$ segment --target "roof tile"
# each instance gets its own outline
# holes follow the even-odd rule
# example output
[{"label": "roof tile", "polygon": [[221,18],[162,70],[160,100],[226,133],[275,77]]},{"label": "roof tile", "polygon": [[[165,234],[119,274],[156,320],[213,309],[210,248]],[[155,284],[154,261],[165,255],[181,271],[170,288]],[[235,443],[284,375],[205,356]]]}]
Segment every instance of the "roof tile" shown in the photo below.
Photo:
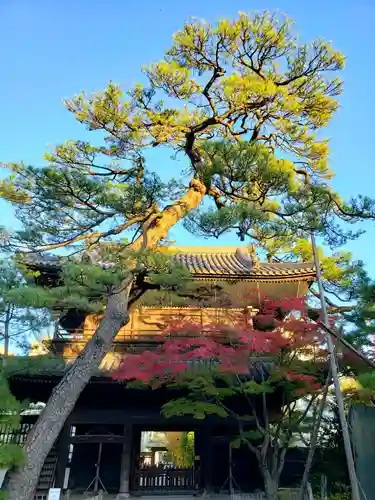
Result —
[{"label": "roof tile", "polygon": [[236,253],[225,252],[221,253],[216,252],[212,253],[185,253],[179,252],[172,257],[175,261],[184,266],[193,274],[199,276],[233,276],[245,278],[248,277],[294,277],[310,275],[313,277],[315,273],[314,267],[312,263],[260,263],[250,268],[244,265]]},{"label": "roof tile", "polygon": [[[252,262],[246,255],[246,262],[240,258],[243,253],[243,248],[240,253],[235,247],[223,247],[221,252],[221,247],[179,247],[171,257],[173,261],[177,262],[188,269],[190,273],[198,277],[234,277],[246,279],[247,278],[268,278],[272,279],[293,278],[309,278],[314,279],[315,273],[314,263],[308,262],[299,263],[287,262],[280,263],[276,262],[268,263],[260,262]],[[63,259],[52,255],[27,254],[25,261],[31,266],[46,270],[59,268]]]}]

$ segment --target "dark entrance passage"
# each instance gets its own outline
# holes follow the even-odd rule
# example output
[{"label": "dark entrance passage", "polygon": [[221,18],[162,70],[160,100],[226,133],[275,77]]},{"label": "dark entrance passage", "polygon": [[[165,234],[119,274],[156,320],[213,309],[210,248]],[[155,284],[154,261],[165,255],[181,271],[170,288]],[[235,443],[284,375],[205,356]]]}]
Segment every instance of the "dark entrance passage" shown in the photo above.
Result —
[{"label": "dark entrance passage", "polygon": [[123,426],[106,426],[94,427],[87,425],[80,425],[73,428],[72,443],[70,453],[69,470],[69,474],[67,487],[71,490],[78,493],[104,491],[110,493],[118,493],[120,485],[121,465],[123,445],[122,440]]},{"label": "dark entrance passage", "polygon": [[196,470],[195,459],[194,432],[169,432],[145,431],[141,433],[140,454],[139,463],[136,468],[133,484],[133,490],[139,493],[160,494],[184,492],[194,492],[198,487],[198,475]]},{"label": "dark entrance passage", "polygon": [[114,443],[81,443],[75,445],[70,466],[69,489],[78,492],[96,492],[101,489],[110,493],[115,493],[119,492],[120,480],[121,464],[122,444]]}]

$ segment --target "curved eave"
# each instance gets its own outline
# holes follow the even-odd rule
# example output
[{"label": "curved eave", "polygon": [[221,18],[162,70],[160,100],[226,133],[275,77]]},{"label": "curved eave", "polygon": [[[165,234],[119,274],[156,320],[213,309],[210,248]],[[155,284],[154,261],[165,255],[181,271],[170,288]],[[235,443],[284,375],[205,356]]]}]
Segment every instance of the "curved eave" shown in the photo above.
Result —
[{"label": "curved eave", "polygon": [[[232,255],[217,254],[213,256],[205,254],[200,255],[194,254],[179,254],[174,256],[178,263],[187,269],[190,274],[191,278],[201,281],[215,281],[236,282],[241,281],[258,283],[313,282],[316,278],[314,267],[312,263],[298,263],[281,264],[275,263],[271,264],[265,263],[261,263],[257,266],[252,268],[248,268],[240,261],[236,255]],[[35,280],[52,282],[58,279],[58,275],[60,270],[61,260],[57,257],[45,259],[36,258],[30,259],[25,259],[25,263],[30,270],[39,271],[41,276]]]},{"label": "curved eave", "polygon": [[242,274],[240,275],[235,275],[231,274],[225,275],[226,274],[221,275],[197,274],[193,273],[195,274],[191,274],[192,277],[201,281],[220,281],[235,282],[242,281],[258,283],[258,282],[271,283],[296,282],[300,281],[307,282],[313,282],[316,278],[315,273],[310,273],[294,275],[265,276],[263,275],[253,275],[247,276]]}]

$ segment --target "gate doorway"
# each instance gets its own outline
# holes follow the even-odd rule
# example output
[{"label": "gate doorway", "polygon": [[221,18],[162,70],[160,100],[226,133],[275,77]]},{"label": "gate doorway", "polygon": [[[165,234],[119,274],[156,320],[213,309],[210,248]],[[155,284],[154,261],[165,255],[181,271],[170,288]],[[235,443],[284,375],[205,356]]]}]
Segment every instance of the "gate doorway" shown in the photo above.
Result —
[{"label": "gate doorway", "polygon": [[71,428],[71,439],[68,468],[65,472],[64,488],[67,488],[76,493],[97,493],[101,488],[104,492],[113,493],[118,493],[120,485],[121,465],[123,446],[123,425],[117,425],[95,426],[88,424],[80,424]]},{"label": "gate doorway", "polygon": [[74,450],[70,467],[69,489],[75,492],[86,493],[97,493],[99,489],[112,493],[118,493],[120,484],[122,444],[114,443],[79,443],[74,446]]},{"label": "gate doorway", "polygon": [[135,472],[133,488],[137,493],[157,493],[162,494],[184,492],[194,492],[198,487],[198,481],[195,460],[194,432],[176,432],[142,431],[141,436],[139,462]]}]

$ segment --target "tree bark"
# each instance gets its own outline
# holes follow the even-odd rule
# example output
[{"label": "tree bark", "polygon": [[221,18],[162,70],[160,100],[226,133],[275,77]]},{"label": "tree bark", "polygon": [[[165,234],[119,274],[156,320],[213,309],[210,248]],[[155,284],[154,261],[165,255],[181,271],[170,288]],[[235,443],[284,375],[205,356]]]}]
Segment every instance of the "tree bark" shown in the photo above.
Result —
[{"label": "tree bark", "polygon": [[269,462],[266,457],[260,457],[260,467],[264,481],[265,496],[267,500],[277,500],[280,480],[281,474],[283,470],[285,462],[285,458],[287,450],[287,446],[282,448],[273,448],[271,458],[272,462],[272,466],[269,465]]},{"label": "tree bark", "polygon": [[[9,354],[9,345],[10,341],[9,334],[9,328],[11,317],[10,306],[8,305],[6,310],[6,314],[4,326],[4,358],[7,358]],[[5,361],[4,359],[4,363],[5,365]]]},{"label": "tree bark", "polygon": [[59,434],[67,418],[73,409],[80,394],[90,379],[95,373],[101,362],[111,347],[112,340],[123,325],[128,322],[127,302],[131,284],[129,277],[129,282],[121,292],[115,293],[109,298],[103,319],[94,336],[89,340],[84,349],[74,362],[60,382],[54,389],[48,402],[39,418],[28,435],[24,450],[26,463],[11,475],[7,490],[10,500],[32,500],[41,469],[48,454]]},{"label": "tree bark", "polygon": [[198,179],[193,178],[190,183],[186,194],[172,204],[164,208],[160,215],[156,217],[148,227],[146,237],[146,245],[143,238],[139,238],[133,243],[132,248],[136,250],[141,249],[144,243],[146,247],[151,248],[155,247],[160,241],[162,239],[166,237],[171,227],[181,220],[191,211],[197,207],[203,199],[207,191],[207,189],[203,183]]},{"label": "tree bark", "polygon": [[264,479],[265,495],[267,500],[277,500],[277,496],[279,484],[279,480],[272,477],[267,468],[266,469],[262,469],[262,474]]},{"label": "tree bark", "polygon": [[[8,485],[8,500],[32,500],[43,464],[48,454],[57,438],[64,424],[74,407],[82,391],[99,367],[101,362],[110,349],[113,341],[120,329],[129,321],[128,300],[132,285],[133,276],[130,275],[116,292],[109,297],[103,319],[91,340],[87,342],[83,350],[55,388],[44,409],[28,436],[25,446],[25,464],[10,474]],[[146,234],[136,240],[132,249],[139,249],[143,247],[154,248],[167,234],[169,229],[185,216],[190,211],[198,206],[206,193],[205,185],[197,179],[193,179],[186,194],[171,205],[165,208],[147,229]]]},{"label": "tree bark", "polygon": [[331,382],[332,376],[331,370],[329,370],[326,378],[325,385],[323,389],[322,398],[317,408],[313,421],[313,428],[311,434],[309,451],[305,466],[303,477],[301,482],[298,500],[303,500],[305,496],[305,493],[314,456],[318,441],[320,427],[325,407],[329,386]]}]

